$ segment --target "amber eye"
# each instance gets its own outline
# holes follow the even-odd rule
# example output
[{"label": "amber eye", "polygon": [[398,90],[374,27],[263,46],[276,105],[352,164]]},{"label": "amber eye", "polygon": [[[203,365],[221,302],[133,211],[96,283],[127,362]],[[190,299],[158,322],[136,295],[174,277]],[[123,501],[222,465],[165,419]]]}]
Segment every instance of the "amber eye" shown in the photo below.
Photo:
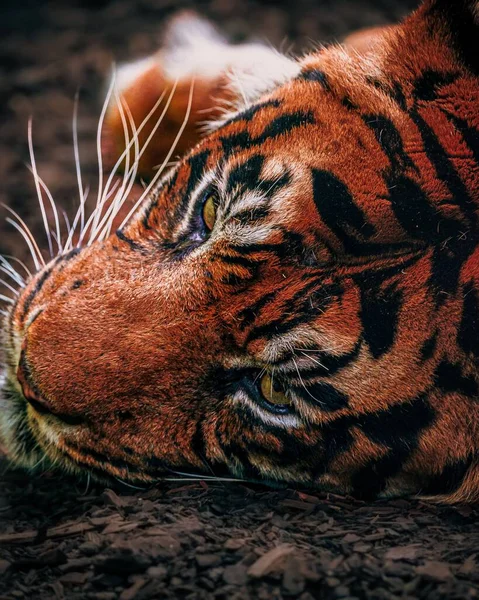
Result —
[{"label": "amber eye", "polygon": [[292,402],[285,394],[282,390],[275,386],[275,383],[270,374],[267,373],[261,377],[260,386],[261,393],[264,399],[271,404],[276,405],[290,405]]},{"label": "amber eye", "polygon": [[206,228],[210,233],[213,229],[216,221],[216,207],[214,197],[211,195],[209,195],[203,205],[202,216]]}]

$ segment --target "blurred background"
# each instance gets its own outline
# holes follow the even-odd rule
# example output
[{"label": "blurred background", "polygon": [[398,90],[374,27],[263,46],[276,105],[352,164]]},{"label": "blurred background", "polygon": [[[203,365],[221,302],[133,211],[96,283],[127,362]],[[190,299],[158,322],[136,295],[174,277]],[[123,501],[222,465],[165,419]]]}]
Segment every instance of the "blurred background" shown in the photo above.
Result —
[{"label": "blurred background", "polygon": [[[212,20],[225,35],[235,42],[251,39],[263,41],[297,54],[313,49],[318,44],[338,41],[355,29],[395,22],[418,4],[418,0],[97,0],[71,2],[49,2],[41,0],[3,0],[1,11],[0,77],[1,119],[0,142],[0,202],[14,208],[30,226],[43,249],[46,245],[33,179],[26,166],[29,161],[27,138],[28,117],[33,116],[33,136],[38,170],[59,205],[71,215],[78,204],[78,194],[73,156],[72,117],[75,94],[80,91],[78,128],[84,181],[91,189],[90,198],[94,197],[98,173],[96,150],[96,128],[112,63],[129,61],[154,53],[160,45],[163,23],[177,10],[191,8]],[[0,206],[0,252],[25,259],[28,251],[19,233],[3,221],[7,211]]]}]

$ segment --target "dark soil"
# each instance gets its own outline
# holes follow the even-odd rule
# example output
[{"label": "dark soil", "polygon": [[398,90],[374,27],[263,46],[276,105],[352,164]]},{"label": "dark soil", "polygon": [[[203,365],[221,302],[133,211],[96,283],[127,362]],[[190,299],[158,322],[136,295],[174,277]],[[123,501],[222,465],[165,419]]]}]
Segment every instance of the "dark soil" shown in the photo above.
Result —
[{"label": "dark soil", "polygon": [[479,573],[475,562],[479,540],[476,511],[467,507],[457,508],[437,507],[414,501],[397,500],[371,505],[335,496],[301,494],[292,490],[274,491],[230,484],[180,483],[132,493],[96,488],[82,489],[74,482],[47,475],[37,479],[17,473],[4,475],[0,506],[0,598],[4,598],[130,600],[170,598],[268,599],[272,598],[331,599],[447,598],[461,600],[478,597]]},{"label": "dark soil", "polygon": [[[479,595],[477,510],[467,507],[438,507],[415,501],[397,500],[368,505],[348,498],[218,483],[180,482],[142,491],[82,487],[78,482],[49,473],[39,477],[8,470],[4,460],[0,467],[0,598],[119,600],[169,598],[251,598],[350,599],[475,598]],[[28,160],[26,126],[32,112],[38,167],[59,203],[69,209],[77,202],[71,138],[71,116],[75,91],[81,87],[81,115],[79,123],[84,176],[94,190],[96,174],[95,131],[107,74],[112,60],[129,60],[153,52],[158,46],[162,21],[177,8],[192,4],[173,0],[127,0],[62,4],[38,2],[2,4],[0,59],[0,85],[2,124],[0,139],[1,199],[24,215],[36,233],[41,231],[33,184],[24,163]],[[394,21],[416,3],[412,0],[299,0],[293,1],[211,0],[194,4],[201,11],[216,20],[236,41],[254,34],[278,45],[293,43],[297,52],[312,46],[311,40],[336,40],[355,28]],[[26,256],[19,236],[0,225],[0,250],[8,254]]]}]

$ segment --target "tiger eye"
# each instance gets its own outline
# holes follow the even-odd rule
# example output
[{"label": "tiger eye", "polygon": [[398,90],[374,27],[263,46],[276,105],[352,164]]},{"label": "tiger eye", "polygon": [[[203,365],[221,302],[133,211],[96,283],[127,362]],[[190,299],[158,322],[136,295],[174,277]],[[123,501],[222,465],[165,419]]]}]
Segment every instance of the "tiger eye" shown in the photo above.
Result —
[{"label": "tiger eye", "polygon": [[216,207],[214,197],[209,195],[203,205],[202,215],[205,226],[210,233],[213,229],[216,221]]},{"label": "tiger eye", "polygon": [[262,376],[260,383],[260,389],[263,396],[266,401],[272,404],[279,405],[291,405],[291,400],[287,397],[283,391],[274,386],[273,380],[270,374],[266,373],[266,374]]}]

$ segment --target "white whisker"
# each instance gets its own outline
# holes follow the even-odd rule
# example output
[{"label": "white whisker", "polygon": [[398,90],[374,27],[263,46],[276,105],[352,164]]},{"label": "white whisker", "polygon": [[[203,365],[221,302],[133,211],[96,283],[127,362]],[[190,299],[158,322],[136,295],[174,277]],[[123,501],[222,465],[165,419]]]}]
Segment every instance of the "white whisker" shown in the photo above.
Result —
[{"label": "white whisker", "polygon": [[16,270],[12,268],[8,261],[4,261],[3,257],[0,254],[0,260],[2,264],[0,264],[0,270],[6,274],[14,281],[20,286],[24,287],[25,283],[24,279]]},{"label": "white whisker", "polygon": [[[128,188],[122,192],[117,201],[113,205],[109,219],[105,226],[99,239],[103,239],[109,236],[113,225],[114,220],[122,206],[128,198],[136,179],[136,175],[141,157],[148,147],[150,142],[164,118],[168,110],[177,88],[178,80],[176,80],[172,88],[164,108],[143,146],[140,152],[137,154],[137,142],[139,134],[156,110],[157,110],[166,94],[166,89],[162,94],[148,114],[140,125],[133,139],[129,144],[129,148],[134,141],[135,143],[135,159],[130,172],[125,173],[125,177],[129,182]],[[124,108],[127,110],[132,128],[134,128],[134,123],[127,103]]]},{"label": "white whisker", "polygon": [[67,231],[68,239],[70,238],[70,235],[73,235],[73,232],[71,224],[67,214],[66,211],[63,210],[62,212],[66,227]]},{"label": "white whisker", "polygon": [[301,384],[303,388],[306,392],[313,400],[319,404],[324,404],[324,403],[314,396],[313,396],[304,383],[302,378],[296,361],[294,357],[292,357],[292,360],[295,367]]},{"label": "white whisker", "polygon": [[0,271],[1,271],[12,279],[17,285],[21,287],[25,287],[25,284],[24,280],[14,274],[10,271],[4,267],[0,265]]},{"label": "white whisker", "polygon": [[7,217],[6,221],[13,225],[23,236],[29,248],[37,271],[39,271],[43,265],[45,267],[45,262],[32,233],[21,217],[12,209],[2,203],[2,206],[12,214],[18,221],[18,223]]},{"label": "white whisker", "polygon": [[81,220],[80,227],[80,232],[84,231],[85,211],[85,204],[88,197],[89,188],[86,188],[83,197],[80,201],[80,205],[77,210],[71,227],[70,232],[63,248],[63,252],[67,252],[73,248],[73,237],[75,234],[76,229],[78,225],[78,221]]},{"label": "white whisker", "polygon": [[51,241],[50,229],[44,205],[43,198],[40,187],[40,179],[37,170],[33,147],[32,128],[32,117],[30,117],[28,123],[28,144],[31,163],[32,171],[40,207],[45,230],[47,236],[50,256],[53,256],[52,239]]},{"label": "white whisker", "polygon": [[[204,480],[204,481],[211,480],[243,481],[245,481],[239,478],[233,478],[231,477],[225,478],[215,475],[210,475],[194,473],[182,472],[183,471],[172,470],[172,473],[189,479]],[[176,478],[172,479],[176,481]]]},{"label": "white whisker", "polygon": [[[75,96],[74,105],[72,125],[73,136],[74,154],[75,164],[79,194],[80,206],[79,205],[80,215],[79,214],[80,222],[80,231],[83,230],[85,215],[84,207],[85,199],[85,194],[83,189],[83,185],[81,171],[81,165],[79,149],[78,134],[78,118],[79,96],[79,92],[77,91]],[[74,223],[75,229],[77,224],[77,220],[75,217]]]},{"label": "white whisker", "polygon": [[[3,255],[5,256],[0,255],[0,261],[2,261],[5,266],[9,267],[14,271],[16,272],[12,265],[6,259],[12,260],[21,265],[26,272],[29,277],[33,277],[31,272],[25,264],[24,262],[23,262],[19,259],[13,256],[9,255]],[[24,279],[23,276],[22,279]]]},{"label": "white whisker", "polygon": [[98,172],[99,176],[98,185],[97,201],[94,213],[94,217],[92,229],[96,229],[97,223],[100,216],[99,213],[99,209],[103,194],[103,163],[101,141],[103,129],[103,124],[115,85],[116,79],[116,71],[113,65],[112,77],[104,103],[101,112],[98,124],[96,140],[98,165]]},{"label": "white whisker", "polygon": [[13,299],[10,298],[1,294],[0,295],[0,301],[2,301],[10,304],[14,304],[14,303]]},{"label": "white whisker", "polygon": [[160,481],[173,482],[193,482],[210,481],[231,482],[240,482],[244,483],[246,481],[242,479],[233,478],[219,477],[213,477],[209,478],[202,476],[197,476],[195,477],[184,477],[186,478],[178,477],[179,478],[173,477],[161,477]]},{"label": "white whisker", "polygon": [[2,279],[0,279],[0,284],[7,288],[8,289],[17,296],[19,295],[19,294],[18,290],[14,288],[14,287],[4,280]]},{"label": "white whisker", "polygon": [[187,108],[184,119],[180,128],[165,159],[160,168],[148,186],[134,205],[120,225],[119,229],[123,228],[130,218],[142,203],[151,190],[160,178],[165,166],[169,161],[186,126],[190,115],[192,103],[194,87],[194,79],[192,79],[189,95]]},{"label": "white whisker", "polygon": [[[59,217],[57,207],[52,195],[48,187],[40,175],[37,173],[38,180],[41,187],[46,194],[51,206],[54,215],[55,227],[57,235],[58,254],[62,253],[61,240],[61,233]],[[28,167],[31,172],[33,173],[32,168]],[[51,233],[51,230],[48,231]]]},{"label": "white whisker", "polygon": [[[130,148],[131,148],[129,136],[128,124],[126,120],[124,106],[115,92],[115,96],[122,124],[125,143],[125,149],[118,159],[111,171],[105,189],[104,196],[98,209],[98,213],[100,217],[108,196],[105,195],[109,188],[113,178],[116,174],[124,158],[125,160],[125,168],[122,180],[120,191],[124,191],[128,176],[130,165]],[[97,237],[98,232],[102,230],[105,221],[117,202],[117,195],[107,210],[104,216],[100,219],[96,227],[92,227],[88,244],[89,246]],[[132,140],[135,145],[135,160],[138,155],[138,133],[136,130],[133,117],[128,109],[128,114],[133,136]],[[128,107],[125,101],[125,108],[129,108]]]},{"label": "white whisker", "polygon": [[318,364],[318,365],[326,370],[330,370],[327,367],[318,360],[314,358],[306,353],[302,351],[301,350],[301,354],[307,358],[314,363]]},{"label": "white whisker", "polygon": [[74,234],[75,234],[79,219],[81,220],[80,229],[80,238],[81,240],[81,235],[85,230],[85,225],[84,221],[85,217],[85,205],[89,194],[90,188],[87,186],[84,191],[82,199],[80,201],[80,205],[78,209],[74,218],[72,229],[69,235],[65,244],[64,251],[70,250],[73,246],[72,242]]},{"label": "white whisker", "polygon": [[143,490],[148,489],[146,485],[145,487],[136,486],[125,481],[118,477],[114,477],[117,481],[124,485],[128,487],[136,490],[140,490],[145,491]]}]

